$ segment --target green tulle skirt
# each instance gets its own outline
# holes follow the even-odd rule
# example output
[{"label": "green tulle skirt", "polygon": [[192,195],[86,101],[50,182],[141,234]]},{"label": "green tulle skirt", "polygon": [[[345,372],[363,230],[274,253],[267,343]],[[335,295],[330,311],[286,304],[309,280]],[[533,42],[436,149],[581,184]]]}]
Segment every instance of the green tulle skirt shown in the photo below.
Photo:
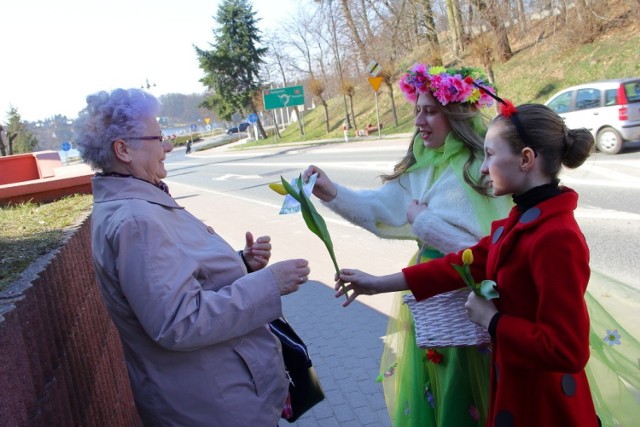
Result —
[{"label": "green tulle skirt", "polygon": [[591,357],[585,369],[588,377],[596,410],[603,426],[640,426],[640,290],[593,271],[588,290],[585,296],[591,322],[590,341]]},{"label": "green tulle skirt", "polygon": [[[403,302],[402,297],[405,293],[395,293],[390,316],[381,364],[382,372],[378,378],[383,384],[386,404],[394,426],[450,426],[471,427],[484,426],[487,411],[489,388],[489,367],[490,357],[489,348],[469,347],[436,348],[428,350],[417,348],[413,322],[409,309]],[[423,250],[420,254],[420,262],[426,262],[443,255],[434,250]]]},{"label": "green tulle skirt", "polygon": [[[428,352],[416,346],[414,327],[410,312],[402,299],[403,293],[396,293],[389,321],[378,381],[382,382],[386,404],[394,427],[412,426],[416,427],[485,426],[489,395],[489,366],[490,356],[488,348],[468,347],[438,348],[428,358]],[[640,290],[608,278],[593,271],[586,298],[591,320],[591,357],[586,369],[597,413],[604,426],[640,426],[640,314]],[[429,261],[423,257],[422,262]]]}]

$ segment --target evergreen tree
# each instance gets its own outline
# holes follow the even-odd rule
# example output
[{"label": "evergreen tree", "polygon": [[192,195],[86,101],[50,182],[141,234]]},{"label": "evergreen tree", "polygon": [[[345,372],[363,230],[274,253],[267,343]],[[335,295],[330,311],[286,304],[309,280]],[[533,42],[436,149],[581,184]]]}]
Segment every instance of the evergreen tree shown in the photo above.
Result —
[{"label": "evergreen tree", "polygon": [[6,132],[8,136],[8,151],[10,155],[13,154],[28,153],[33,152],[38,145],[38,138],[29,131],[26,124],[21,121],[21,117],[16,108],[11,107],[8,113],[8,120],[6,128]]},{"label": "evergreen tree", "polygon": [[[268,48],[260,47],[261,38],[252,4],[247,0],[225,0],[219,7],[215,20],[219,26],[214,32],[215,43],[211,44],[212,50],[206,51],[195,47],[199,60],[201,69],[205,72],[205,77],[200,81],[212,90],[212,94],[206,97],[201,106],[213,110],[221,119],[229,121],[236,111],[246,116],[249,112],[258,113],[254,95],[261,87],[259,75],[260,65],[264,62],[263,58],[266,54]],[[266,139],[266,135],[259,120],[257,124],[261,135]]]}]

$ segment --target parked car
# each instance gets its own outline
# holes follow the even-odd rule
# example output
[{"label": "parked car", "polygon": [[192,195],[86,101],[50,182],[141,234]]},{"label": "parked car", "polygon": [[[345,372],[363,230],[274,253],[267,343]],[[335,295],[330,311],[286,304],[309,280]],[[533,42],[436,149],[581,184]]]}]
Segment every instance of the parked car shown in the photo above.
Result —
[{"label": "parked car", "polygon": [[247,128],[248,128],[250,124],[246,122],[243,122],[236,126],[232,127],[227,130],[227,134],[231,134],[241,132],[245,132]]},{"label": "parked car", "polygon": [[640,141],[640,78],[625,78],[587,83],[566,88],[552,96],[545,104],[561,116],[569,128],[586,128],[593,134],[596,141],[596,148],[600,151],[607,154],[616,154],[620,152],[626,142],[635,141]]}]

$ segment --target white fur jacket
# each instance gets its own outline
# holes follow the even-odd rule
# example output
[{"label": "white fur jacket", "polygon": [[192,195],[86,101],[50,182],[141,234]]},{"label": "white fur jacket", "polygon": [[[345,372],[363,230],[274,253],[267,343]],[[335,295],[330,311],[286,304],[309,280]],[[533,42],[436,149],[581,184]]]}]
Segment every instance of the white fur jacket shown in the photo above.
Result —
[{"label": "white fur jacket", "polygon": [[[377,189],[356,191],[337,184],[337,196],[331,201],[324,204],[347,220],[368,230],[382,238],[401,239],[417,239],[445,254],[465,249],[475,244],[485,234],[474,212],[474,207],[465,190],[450,166],[443,171],[440,177],[433,182],[434,167],[428,167],[405,173],[398,178],[387,182]],[[415,199],[429,206],[419,215],[412,225],[407,222],[406,214],[410,202]]]}]

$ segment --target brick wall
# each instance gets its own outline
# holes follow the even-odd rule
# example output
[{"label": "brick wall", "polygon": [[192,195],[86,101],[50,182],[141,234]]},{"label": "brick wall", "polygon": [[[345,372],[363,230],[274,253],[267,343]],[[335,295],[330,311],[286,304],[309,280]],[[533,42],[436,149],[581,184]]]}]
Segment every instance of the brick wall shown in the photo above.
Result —
[{"label": "brick wall", "polygon": [[60,249],[44,257],[27,270],[22,279],[0,294],[0,426],[139,426],[140,422],[136,413],[127,375],[122,348],[115,328],[104,305],[96,280],[91,259],[90,230],[90,219],[86,218],[68,238]]}]

